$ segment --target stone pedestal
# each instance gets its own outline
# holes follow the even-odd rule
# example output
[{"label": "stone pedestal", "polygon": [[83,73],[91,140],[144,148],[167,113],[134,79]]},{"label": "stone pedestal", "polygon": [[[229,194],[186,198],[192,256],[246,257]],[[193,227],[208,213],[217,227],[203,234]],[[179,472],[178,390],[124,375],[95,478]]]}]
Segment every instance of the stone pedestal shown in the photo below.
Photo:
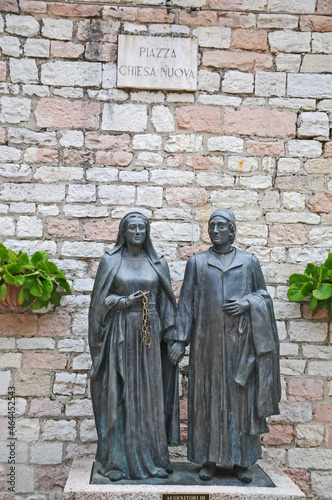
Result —
[{"label": "stone pedestal", "polygon": [[[226,500],[230,499],[249,500],[299,500],[306,497],[289,477],[273,464],[261,460],[257,462],[257,466],[261,469],[250,486],[240,483],[236,478],[230,479],[230,475],[225,474],[225,480],[221,477],[217,480],[217,484],[205,483],[200,481],[196,472],[192,468],[197,466],[188,463],[188,471],[185,482],[178,483],[176,479],[184,466],[175,464],[173,477],[167,480],[158,480],[152,478],[146,482],[124,481],[119,483],[103,484],[90,484],[93,470],[93,459],[76,459],[73,463],[64,491],[64,500],[71,500],[161,500],[161,493],[167,493],[182,496],[200,494],[210,494],[210,500]],[[270,486],[260,486],[256,484],[263,484],[257,478],[265,473],[268,477]]]}]

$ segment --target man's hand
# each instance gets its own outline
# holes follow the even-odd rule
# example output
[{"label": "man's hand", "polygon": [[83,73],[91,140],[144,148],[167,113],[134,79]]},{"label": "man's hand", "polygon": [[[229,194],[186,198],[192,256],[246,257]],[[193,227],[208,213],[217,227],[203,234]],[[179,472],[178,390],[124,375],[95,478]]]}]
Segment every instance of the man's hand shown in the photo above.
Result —
[{"label": "man's hand", "polygon": [[240,315],[249,310],[250,306],[249,301],[245,299],[241,299],[237,300],[231,300],[226,304],[222,307],[228,314],[235,315]]},{"label": "man's hand", "polygon": [[185,343],[176,341],[168,343],[168,356],[170,361],[173,365],[177,365],[177,364],[180,359],[184,354],[185,350]]}]

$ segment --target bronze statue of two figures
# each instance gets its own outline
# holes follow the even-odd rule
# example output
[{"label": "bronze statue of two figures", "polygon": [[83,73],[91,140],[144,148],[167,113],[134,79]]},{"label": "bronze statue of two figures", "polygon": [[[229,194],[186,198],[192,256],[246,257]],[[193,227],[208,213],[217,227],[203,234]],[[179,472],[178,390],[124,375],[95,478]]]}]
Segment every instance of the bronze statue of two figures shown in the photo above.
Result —
[{"label": "bronze statue of two figures", "polygon": [[278,404],[280,396],[279,345],[273,307],[258,260],[253,254],[233,248],[236,226],[233,212],[221,208],[211,215],[208,225],[212,248],[195,254],[188,260],[177,310],[166,260],[155,251],[150,236],[150,222],[145,216],[137,212],[128,213],[121,221],[115,246],[102,257],[92,293],[89,315],[89,342],[92,359],[91,380],[91,393],[98,437],[97,456],[98,472],[114,481],[125,479],[167,478],[172,471],[167,443],[179,443],[178,361],[183,356],[186,344],[190,346],[188,409],[188,460],[202,465],[199,475],[202,480],[211,480],[216,472],[216,465],[233,468],[235,475],[244,483],[251,483],[252,477],[248,469],[261,455],[260,434],[267,432],[266,417],[279,413]]}]

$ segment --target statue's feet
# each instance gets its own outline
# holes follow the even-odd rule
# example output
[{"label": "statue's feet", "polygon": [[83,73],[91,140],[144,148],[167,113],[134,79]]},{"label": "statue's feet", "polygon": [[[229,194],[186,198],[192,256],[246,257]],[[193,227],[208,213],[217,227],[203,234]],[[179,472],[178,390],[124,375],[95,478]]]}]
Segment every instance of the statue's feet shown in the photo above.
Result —
[{"label": "statue's feet", "polygon": [[168,473],[165,469],[161,468],[160,468],[157,473],[154,477],[164,479],[168,478]]},{"label": "statue's feet", "polygon": [[246,483],[248,484],[252,482],[253,478],[252,475],[247,467],[242,467],[238,465],[234,465],[234,472],[237,477],[241,482]]},{"label": "statue's feet", "polygon": [[200,471],[199,476],[200,479],[204,481],[206,481],[211,480],[216,473],[216,464],[211,462],[207,462],[209,463],[204,464]]},{"label": "statue's feet", "polygon": [[126,478],[124,473],[122,471],[118,470],[111,470],[111,471],[104,475],[110,479],[110,481],[114,482],[122,480]]},{"label": "statue's feet", "polygon": [[169,463],[165,468],[165,469],[168,474],[172,474],[173,472],[173,468],[171,464]]}]

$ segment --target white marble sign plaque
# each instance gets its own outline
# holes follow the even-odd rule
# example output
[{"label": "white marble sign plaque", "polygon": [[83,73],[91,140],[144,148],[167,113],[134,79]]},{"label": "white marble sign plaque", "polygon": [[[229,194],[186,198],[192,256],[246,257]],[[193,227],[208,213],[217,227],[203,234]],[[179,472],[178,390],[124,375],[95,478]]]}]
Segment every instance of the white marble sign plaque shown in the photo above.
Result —
[{"label": "white marble sign plaque", "polygon": [[174,37],[161,37],[126,35],[119,35],[118,48],[117,87],[122,88],[153,89],[176,90],[183,90],[192,91],[196,90],[197,84],[197,39]]}]

